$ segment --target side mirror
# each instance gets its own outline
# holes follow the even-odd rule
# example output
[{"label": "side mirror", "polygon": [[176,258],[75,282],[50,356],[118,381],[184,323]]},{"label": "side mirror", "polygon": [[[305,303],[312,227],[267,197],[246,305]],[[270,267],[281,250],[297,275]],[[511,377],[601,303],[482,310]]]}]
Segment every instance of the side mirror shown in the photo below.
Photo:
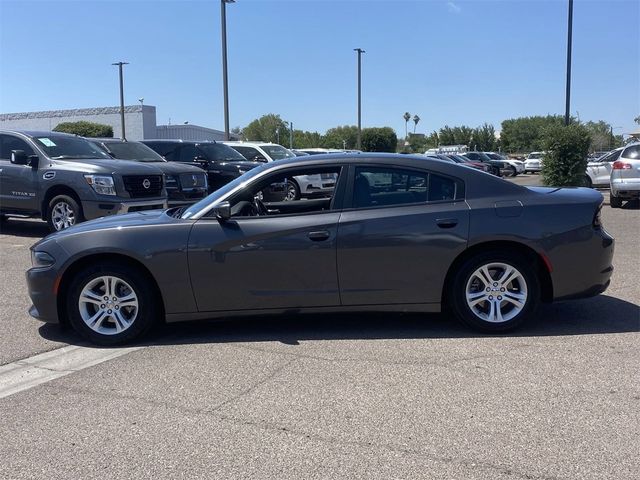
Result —
[{"label": "side mirror", "polygon": [[11,162],[12,164],[21,165],[28,165],[29,163],[29,159],[25,152],[22,150],[12,150],[11,153]]},{"label": "side mirror", "polygon": [[229,202],[225,201],[214,207],[214,213],[217,219],[224,222],[231,218],[231,206]]}]

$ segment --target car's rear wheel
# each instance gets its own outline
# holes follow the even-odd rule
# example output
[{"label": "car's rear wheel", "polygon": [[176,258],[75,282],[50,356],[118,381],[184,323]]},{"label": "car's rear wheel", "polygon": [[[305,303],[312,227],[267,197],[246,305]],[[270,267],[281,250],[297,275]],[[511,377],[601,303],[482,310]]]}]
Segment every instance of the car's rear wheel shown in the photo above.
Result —
[{"label": "car's rear wheel", "polygon": [[589,188],[592,188],[593,185],[591,179],[588,175],[585,174],[583,177],[582,182],[582,186]]},{"label": "car's rear wheel", "polygon": [[505,172],[507,177],[513,177],[517,176],[517,171],[515,167],[513,166],[508,166]]},{"label": "car's rear wheel", "polygon": [[614,196],[612,192],[610,194],[610,206],[613,208],[621,208],[623,204],[623,202],[622,198]]},{"label": "car's rear wheel", "polygon": [[159,313],[154,291],[145,275],[137,269],[125,265],[113,264],[98,264],[87,267],[75,275],[67,292],[66,307],[71,325],[80,334],[92,342],[101,345],[114,345],[129,342],[145,333],[153,324]]},{"label": "car's rear wheel", "polygon": [[466,261],[456,273],[453,279],[450,306],[459,319],[476,330],[484,332],[501,332],[517,328],[534,313],[540,301],[540,288],[538,278],[532,265],[523,256],[505,252],[487,252],[475,256]]},{"label": "car's rear wheel", "polygon": [[47,222],[51,231],[59,231],[70,227],[84,220],[82,209],[76,200],[70,196],[66,195],[57,195],[49,203],[47,213]]},{"label": "car's rear wheel", "polygon": [[287,181],[286,192],[284,201],[289,201],[298,200],[300,197],[300,189],[296,181],[290,178]]}]

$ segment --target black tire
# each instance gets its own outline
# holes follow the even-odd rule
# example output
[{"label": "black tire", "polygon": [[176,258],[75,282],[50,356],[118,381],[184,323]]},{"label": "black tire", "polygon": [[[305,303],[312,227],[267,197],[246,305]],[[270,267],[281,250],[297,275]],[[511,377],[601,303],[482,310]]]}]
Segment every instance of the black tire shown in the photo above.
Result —
[{"label": "black tire", "polygon": [[588,175],[584,175],[583,178],[583,185],[581,185],[588,188],[592,188],[593,186],[592,182],[589,176]]},{"label": "black tire", "polygon": [[285,195],[285,201],[290,201],[299,200],[301,196],[300,189],[296,181],[292,178],[288,178],[287,183]]},{"label": "black tire", "polygon": [[[72,197],[67,195],[56,195],[48,204],[46,217],[49,228],[52,232],[59,231],[81,222],[84,220],[83,212],[81,207],[77,201]],[[58,208],[61,208],[65,210],[67,217],[63,217],[63,220],[58,220],[58,216],[59,212]]]},{"label": "black tire", "polygon": [[610,206],[613,208],[621,208],[623,204],[623,199],[619,197],[614,196],[611,192],[610,195]]},{"label": "black tire", "polygon": [[[81,335],[92,343],[103,346],[124,344],[130,342],[146,333],[153,325],[160,316],[159,300],[147,276],[137,268],[117,263],[101,263],[86,267],[75,275],[66,292],[66,310],[71,326]],[[93,282],[98,282],[98,286],[94,287],[93,292],[103,296],[107,292],[99,290],[106,284],[99,279],[106,276],[120,280],[114,287],[117,291],[114,295],[122,294],[124,298],[130,294],[128,286],[137,298],[137,309],[134,313],[133,307],[122,307],[121,314],[131,320],[130,324],[118,333],[118,327],[122,326],[111,313],[116,311],[117,303],[113,305],[106,302],[101,305],[92,305],[88,303],[84,315],[91,316],[102,309],[102,320],[97,327],[105,332],[92,329],[83,319],[83,313],[79,304],[81,294],[85,288]],[[112,310],[105,310],[111,306]]]},{"label": "black tire", "polygon": [[[448,298],[450,308],[458,319],[475,330],[486,333],[504,332],[517,328],[534,314],[540,302],[540,283],[533,264],[523,255],[508,252],[490,251],[484,253],[480,253],[465,261],[454,275],[450,285],[451,292]],[[500,264],[512,267],[519,272],[524,284],[517,280],[507,283],[502,291],[499,282],[493,282],[489,288],[498,290],[487,292],[484,286],[478,289],[476,293],[487,296],[493,303],[499,307],[500,314],[508,317],[503,321],[497,321],[493,322],[482,318],[469,306],[467,299],[467,287],[473,290],[478,286],[487,284],[480,283],[474,274],[482,265]],[[503,300],[499,297],[510,295],[520,295],[526,293],[525,301],[519,312],[514,304],[507,300]],[[489,300],[482,300],[474,306],[481,314],[489,316],[491,312],[490,308],[491,304]],[[489,268],[489,272],[499,278],[501,273],[506,271],[496,267]]]},{"label": "black tire", "polygon": [[510,177],[514,177],[517,176],[517,171],[515,167],[514,166],[511,166],[507,167],[508,175],[506,176]]}]

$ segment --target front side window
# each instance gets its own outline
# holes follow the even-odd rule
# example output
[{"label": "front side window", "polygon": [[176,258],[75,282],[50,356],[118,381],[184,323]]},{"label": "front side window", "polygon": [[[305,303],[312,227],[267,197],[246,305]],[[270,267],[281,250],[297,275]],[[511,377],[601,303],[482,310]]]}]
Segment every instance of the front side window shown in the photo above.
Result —
[{"label": "front side window", "polygon": [[261,148],[274,160],[278,160],[288,158],[292,158],[296,156],[290,151],[279,145],[263,145]]},{"label": "front side window", "polygon": [[356,208],[384,207],[437,201],[444,201],[457,199],[458,187],[456,181],[450,178],[439,175],[409,170],[405,170],[392,167],[356,167],[353,189],[352,206]]},{"label": "front side window", "polygon": [[10,135],[0,135],[0,159],[5,160],[10,160],[12,150],[22,150],[28,156],[35,155],[34,151],[28,143],[21,139]]},{"label": "front side window", "polygon": [[254,147],[240,146],[235,146],[235,144],[232,148],[241,154],[245,159],[249,160],[253,160],[255,157],[260,155],[260,154],[257,149],[253,148]]},{"label": "front side window", "polygon": [[203,152],[207,159],[213,161],[244,161],[245,159],[242,155],[232,148],[225,144],[219,143],[202,143],[198,145],[199,149]]}]

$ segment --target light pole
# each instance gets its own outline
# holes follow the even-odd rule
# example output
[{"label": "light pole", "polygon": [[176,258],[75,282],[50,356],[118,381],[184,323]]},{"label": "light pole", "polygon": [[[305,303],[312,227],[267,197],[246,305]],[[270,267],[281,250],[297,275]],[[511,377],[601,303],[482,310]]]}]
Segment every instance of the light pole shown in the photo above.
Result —
[{"label": "light pole", "polygon": [[416,133],[416,129],[417,125],[420,120],[420,118],[417,114],[413,116],[414,128],[414,134]]},{"label": "light pole", "polygon": [[566,95],[565,118],[565,125],[569,125],[570,119],[570,99],[571,77],[571,63],[572,41],[572,30],[573,8],[573,0],[569,0],[568,5],[568,28],[567,51],[566,83]]},{"label": "light pole", "polygon": [[367,53],[363,49],[359,48],[356,48],[353,50],[357,52],[357,64],[358,68],[357,77],[358,114],[357,135],[357,149],[361,151],[361,57],[363,53]]},{"label": "light pole", "polygon": [[121,136],[122,140],[126,140],[125,126],[124,105],[123,80],[123,65],[127,65],[129,62],[125,62],[119,61],[121,62],[112,63],[112,65],[119,67],[119,75],[120,97],[120,105],[121,127]]},{"label": "light pole", "polygon": [[224,120],[225,126],[224,139],[228,141],[230,139],[229,118],[228,93],[227,57],[226,19],[226,3],[235,3],[235,0],[221,0],[221,19],[222,41],[222,51],[223,73],[223,87],[224,109]]}]

